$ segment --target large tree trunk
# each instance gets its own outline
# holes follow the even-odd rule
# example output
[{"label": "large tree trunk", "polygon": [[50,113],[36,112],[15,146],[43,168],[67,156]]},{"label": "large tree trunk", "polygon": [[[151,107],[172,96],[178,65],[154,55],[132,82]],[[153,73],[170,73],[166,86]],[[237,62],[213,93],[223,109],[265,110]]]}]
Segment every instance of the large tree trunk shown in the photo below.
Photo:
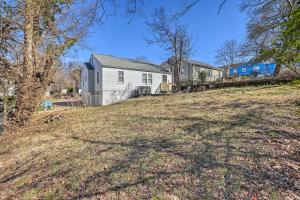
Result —
[{"label": "large tree trunk", "polygon": [[8,96],[7,98],[6,93],[3,98],[3,127],[5,128],[7,126],[8,112],[8,102],[9,104],[8,100]]},{"label": "large tree trunk", "polygon": [[55,57],[55,54],[47,54],[39,55],[38,50],[40,36],[38,31],[36,30],[36,26],[38,26],[39,21],[35,19],[37,19],[39,15],[39,3],[35,4],[36,1],[32,0],[25,0],[24,21],[24,58],[23,75],[20,79],[17,84],[16,99],[16,111],[14,115],[13,121],[14,125],[18,126],[22,126],[26,124],[38,108],[43,98],[44,98],[45,92],[52,78],[53,74],[53,57]]},{"label": "large tree trunk", "polygon": [[176,90],[180,89],[179,88],[180,81],[179,78],[179,69],[177,64],[175,64],[174,67],[174,73],[173,71],[174,75],[174,82],[176,86]]},{"label": "large tree trunk", "polygon": [[279,77],[279,76],[281,69],[281,64],[276,64],[274,75],[274,77]]},{"label": "large tree trunk", "polygon": [[35,108],[32,104],[32,100],[34,95],[32,92],[33,86],[33,76],[34,70],[33,51],[34,46],[33,31],[33,21],[34,15],[33,11],[34,7],[31,0],[26,0],[24,4],[25,4],[24,13],[25,13],[24,26],[24,58],[23,75],[20,79],[17,84],[16,108],[14,120],[18,125],[23,125],[29,119],[30,115],[34,112]]}]

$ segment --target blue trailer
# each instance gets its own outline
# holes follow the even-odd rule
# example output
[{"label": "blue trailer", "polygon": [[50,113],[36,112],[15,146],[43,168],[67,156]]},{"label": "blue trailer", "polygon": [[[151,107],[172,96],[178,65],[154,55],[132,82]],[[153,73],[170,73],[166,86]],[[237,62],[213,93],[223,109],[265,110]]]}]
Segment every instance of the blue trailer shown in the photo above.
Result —
[{"label": "blue trailer", "polygon": [[255,64],[246,64],[235,67],[230,69],[230,75],[231,77],[238,76],[249,76],[258,77],[265,76],[263,77],[270,76],[274,76],[276,66],[277,65],[273,63],[267,64],[262,63],[259,63]]}]

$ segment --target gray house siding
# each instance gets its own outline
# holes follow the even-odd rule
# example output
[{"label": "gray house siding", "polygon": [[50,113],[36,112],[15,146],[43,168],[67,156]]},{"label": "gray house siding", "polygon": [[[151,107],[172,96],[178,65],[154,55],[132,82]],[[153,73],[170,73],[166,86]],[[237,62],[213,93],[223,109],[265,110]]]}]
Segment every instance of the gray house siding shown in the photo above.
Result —
[{"label": "gray house siding", "polygon": [[[189,62],[184,61],[181,67],[181,71],[179,74],[179,78],[181,82],[190,81],[191,81],[195,84],[196,84],[200,81],[199,78],[199,72],[204,71],[208,74],[207,78],[207,82],[211,82],[213,81],[220,80],[223,76],[223,70],[212,66],[208,64],[205,63],[192,60],[187,61]],[[161,64],[162,68],[171,72],[173,71],[173,68],[171,64],[170,65],[171,60],[169,60]]]}]

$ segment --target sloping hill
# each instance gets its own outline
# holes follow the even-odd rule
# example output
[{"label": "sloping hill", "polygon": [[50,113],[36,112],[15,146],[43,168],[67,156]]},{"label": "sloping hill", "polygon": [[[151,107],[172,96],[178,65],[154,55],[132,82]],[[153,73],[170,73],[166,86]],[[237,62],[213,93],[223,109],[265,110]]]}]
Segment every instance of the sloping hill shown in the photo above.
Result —
[{"label": "sloping hill", "polygon": [[81,109],[63,112],[64,120],[50,124],[44,124],[41,116],[37,116],[33,123],[20,132],[9,135],[0,136],[0,199],[198,199],[249,199],[255,196],[259,199],[296,199],[300,197],[300,87],[279,86],[277,87],[260,87],[218,90],[200,93],[183,94],[165,97],[149,97],[137,99],[114,105],[95,108]]}]

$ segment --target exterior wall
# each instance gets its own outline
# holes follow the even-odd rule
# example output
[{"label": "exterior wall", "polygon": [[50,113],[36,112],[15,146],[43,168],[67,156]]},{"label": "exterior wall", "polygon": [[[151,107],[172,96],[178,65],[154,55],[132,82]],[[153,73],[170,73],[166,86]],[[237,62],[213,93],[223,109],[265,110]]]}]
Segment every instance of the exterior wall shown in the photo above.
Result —
[{"label": "exterior wall", "polygon": [[[102,67],[102,73],[103,89],[102,87],[103,98],[102,105],[106,105],[130,98],[133,92],[137,86],[150,86],[152,95],[159,92],[159,88],[162,81],[162,75],[167,75],[168,81],[171,84],[172,80],[171,74],[165,73],[160,73],[146,72],[130,70],[112,68]],[[147,84],[143,83],[142,78],[142,73],[152,74],[152,84]],[[124,83],[118,82],[118,72],[123,70],[124,74]]]},{"label": "exterior wall", "polygon": [[88,69],[85,65],[82,70],[81,77],[81,84],[80,82],[81,88],[81,93],[83,97],[83,100],[86,104],[91,105],[95,105],[96,103],[96,98],[95,93],[96,95],[95,88],[95,70],[88,70]]},{"label": "exterior wall", "polygon": [[94,85],[93,101],[93,105],[102,105],[103,100],[102,83],[103,78],[102,77],[102,68],[103,70],[101,63],[98,62],[96,58],[92,55],[89,62],[91,63],[94,68],[94,79],[92,84]]},{"label": "exterior wall", "polygon": [[207,82],[210,82],[215,81],[223,77],[223,72],[222,70],[218,70],[212,69],[204,68],[197,66],[194,65],[193,68],[193,79],[194,83],[197,83],[199,80],[199,76],[198,74],[203,71],[204,71],[208,74],[207,77]]},{"label": "exterior wall", "polygon": [[243,76],[257,76],[255,75],[262,76],[273,76],[275,71],[276,64],[267,64],[259,63],[257,64],[243,65],[233,68],[230,69],[230,76],[236,76],[234,75]]},{"label": "exterior wall", "polygon": [[[223,70],[212,69],[204,68],[206,67],[201,67],[197,65],[193,65],[189,63],[184,63],[182,66],[182,67],[181,71],[179,75],[180,81],[184,82],[187,81],[192,81],[195,83],[199,81],[198,74],[199,72],[204,71],[208,74],[211,69],[211,76],[209,76],[207,77],[207,81],[210,82],[215,81],[223,77]],[[171,65],[166,62],[162,64],[162,67],[167,70],[171,72],[172,70],[172,69]]]},{"label": "exterior wall", "polygon": [[89,91],[88,76],[88,70],[85,65],[84,65],[82,69],[81,76],[81,83],[80,83],[83,94],[84,93]]},{"label": "exterior wall", "polygon": [[185,63],[181,66],[181,68],[179,76],[179,80],[182,81],[188,81],[189,79],[189,72],[190,72],[189,68],[189,64]]}]

